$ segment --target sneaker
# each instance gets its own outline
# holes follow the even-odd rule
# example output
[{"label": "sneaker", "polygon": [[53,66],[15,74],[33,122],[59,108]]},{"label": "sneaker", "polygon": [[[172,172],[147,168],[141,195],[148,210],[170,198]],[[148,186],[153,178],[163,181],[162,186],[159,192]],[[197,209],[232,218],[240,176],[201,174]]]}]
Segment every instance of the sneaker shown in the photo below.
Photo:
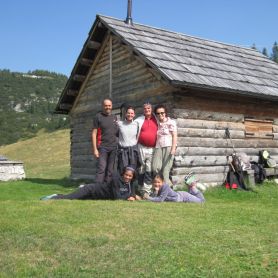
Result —
[{"label": "sneaker", "polygon": [[79,188],[83,188],[85,185],[86,184],[81,184],[80,183]]},{"label": "sneaker", "polygon": [[201,190],[203,193],[206,189],[206,186],[204,184],[197,182],[196,185],[197,189]]},{"label": "sneaker", "polygon": [[48,200],[49,200],[58,195],[59,194],[51,194],[53,195],[44,196],[39,199],[45,201]]},{"label": "sneaker", "polygon": [[190,177],[194,175],[194,173],[193,172],[189,172],[186,176],[185,174],[184,180],[186,184],[187,182],[187,181]]},{"label": "sneaker", "polygon": [[197,182],[195,175],[192,173],[188,174],[187,177],[186,175],[184,179],[185,183],[186,184],[190,186],[192,186],[190,185]]}]

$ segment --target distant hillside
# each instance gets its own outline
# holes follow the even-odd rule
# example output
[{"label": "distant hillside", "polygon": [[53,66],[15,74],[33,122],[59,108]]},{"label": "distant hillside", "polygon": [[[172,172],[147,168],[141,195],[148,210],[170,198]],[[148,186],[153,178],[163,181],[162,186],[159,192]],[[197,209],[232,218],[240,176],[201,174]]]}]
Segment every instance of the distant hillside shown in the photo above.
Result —
[{"label": "distant hillside", "polygon": [[39,70],[26,73],[11,72],[8,70],[0,70],[0,128],[1,132],[0,141],[0,145],[10,144],[19,140],[29,138],[35,135],[39,130],[43,129],[50,131],[68,127],[68,121],[66,116],[53,114],[54,109],[67,80],[65,75]]},{"label": "distant hillside", "polygon": [[70,166],[70,134],[69,129],[66,129],[48,133],[44,132],[40,132],[33,138],[4,146],[0,146],[0,153],[11,160],[23,161],[27,179],[28,178],[47,178],[51,179],[67,177],[69,176]]}]

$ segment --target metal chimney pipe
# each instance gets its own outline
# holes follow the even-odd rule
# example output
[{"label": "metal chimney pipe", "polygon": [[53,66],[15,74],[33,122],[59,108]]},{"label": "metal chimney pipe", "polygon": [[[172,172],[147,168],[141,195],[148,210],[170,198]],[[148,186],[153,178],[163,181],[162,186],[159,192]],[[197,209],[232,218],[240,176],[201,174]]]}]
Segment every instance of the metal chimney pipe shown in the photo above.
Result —
[{"label": "metal chimney pipe", "polygon": [[132,15],[132,0],[128,0],[127,15],[125,22],[125,23],[129,25],[133,25],[132,18],[131,13]]}]

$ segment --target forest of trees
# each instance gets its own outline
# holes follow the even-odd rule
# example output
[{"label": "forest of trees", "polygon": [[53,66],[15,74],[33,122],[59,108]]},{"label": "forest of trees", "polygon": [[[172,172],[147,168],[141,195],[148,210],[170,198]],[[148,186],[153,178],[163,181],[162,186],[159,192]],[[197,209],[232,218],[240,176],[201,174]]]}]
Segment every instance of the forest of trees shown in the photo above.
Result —
[{"label": "forest of trees", "polygon": [[58,115],[53,113],[58,100],[67,80],[67,76],[42,70],[37,70],[26,73],[11,72],[8,70],[0,70],[0,128],[1,132],[0,141],[0,145],[4,145],[13,143],[21,139],[29,138],[35,135],[39,130],[44,129],[48,131],[53,131],[61,128],[65,128],[69,126],[68,120],[66,115]]},{"label": "forest of trees", "polygon": [[[278,45],[277,41],[275,41],[272,48],[272,51],[269,55],[267,49],[265,46],[262,50],[262,54],[263,54],[275,62],[278,63]],[[257,48],[255,44],[254,45],[253,43],[252,48],[257,50]]]}]

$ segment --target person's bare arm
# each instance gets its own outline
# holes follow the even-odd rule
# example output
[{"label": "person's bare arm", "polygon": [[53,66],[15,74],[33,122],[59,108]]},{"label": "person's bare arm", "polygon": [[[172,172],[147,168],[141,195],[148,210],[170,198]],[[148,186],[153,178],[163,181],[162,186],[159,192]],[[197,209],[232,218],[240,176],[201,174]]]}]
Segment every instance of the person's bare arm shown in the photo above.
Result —
[{"label": "person's bare arm", "polygon": [[92,132],[92,143],[93,155],[97,158],[99,158],[99,153],[97,147],[97,129],[93,129]]}]

